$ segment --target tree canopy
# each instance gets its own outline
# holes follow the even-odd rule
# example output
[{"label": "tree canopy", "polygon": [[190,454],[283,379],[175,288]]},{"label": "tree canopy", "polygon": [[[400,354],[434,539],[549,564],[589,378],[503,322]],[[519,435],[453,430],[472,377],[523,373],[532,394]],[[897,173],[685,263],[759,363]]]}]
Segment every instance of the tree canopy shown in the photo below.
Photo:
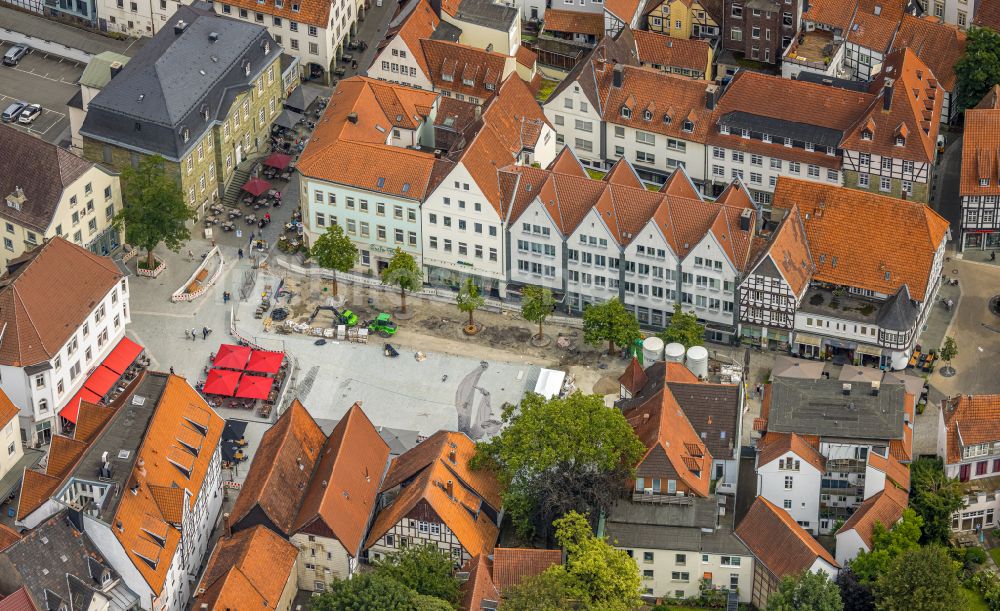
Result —
[{"label": "tree canopy", "polygon": [[359,256],[357,247],[344,232],[339,224],[332,224],[327,228],[326,232],[318,237],[310,250],[310,256],[319,266],[333,271],[333,294],[338,295],[337,272],[347,272],[355,266]]},{"label": "tree canopy", "polygon": [[943,463],[940,458],[921,458],[910,464],[911,484],[910,505],[923,520],[921,542],[925,544],[932,543],[947,544],[950,533],[952,514],[964,506],[961,484],[956,479],[949,479],[944,472]]},{"label": "tree canopy", "polygon": [[147,268],[155,267],[154,249],[161,242],[175,253],[191,235],[186,223],[197,215],[185,202],[182,191],[176,180],[165,173],[165,161],[160,155],[143,158],[137,168],[127,167],[121,173],[124,205],[114,218],[114,226],[120,230],[124,226],[126,242],[147,251]]},{"label": "tree canopy", "polygon": [[587,601],[597,608],[611,610],[615,609],[630,610],[640,603],[639,596],[641,581],[635,562],[624,550],[615,549],[605,540],[594,535],[586,516],[574,511],[555,521],[557,542],[566,550],[566,565],[553,567],[547,570],[563,569],[575,580]]},{"label": "tree canopy", "polygon": [[843,605],[839,587],[830,579],[828,574],[822,571],[813,572],[807,571],[799,575],[785,577],[781,582],[777,591],[772,593],[767,603],[767,611],[843,611]]},{"label": "tree canopy", "polygon": [[869,585],[862,583],[849,566],[841,570],[837,577],[836,582],[840,589],[841,596],[844,607],[844,611],[874,611],[875,607],[874,599],[872,589]]},{"label": "tree canopy", "polygon": [[957,78],[958,104],[959,108],[964,110],[976,106],[995,84],[1000,84],[1000,34],[990,29],[973,27],[968,31],[965,53],[956,63],[954,69]]},{"label": "tree canopy", "polygon": [[959,352],[957,344],[955,340],[952,336],[946,336],[943,344],[940,350],[940,356],[945,362],[950,364],[953,359],[957,356]]},{"label": "tree canopy", "polygon": [[543,324],[547,318],[551,315],[555,308],[556,302],[550,289],[546,287],[532,286],[526,286],[523,291],[522,298],[522,315],[526,321],[538,323],[538,337],[540,340],[543,336]]},{"label": "tree canopy", "polygon": [[456,605],[459,601],[459,583],[453,575],[453,562],[450,557],[433,546],[410,546],[390,555],[386,559],[375,563],[375,571],[396,581],[420,594],[437,598]]},{"label": "tree canopy", "polygon": [[868,552],[861,552],[850,564],[850,568],[860,581],[869,586],[873,585],[881,574],[886,570],[890,562],[895,558],[905,552],[919,547],[923,519],[912,509],[908,508],[903,511],[902,521],[894,525],[889,531],[880,523],[876,523],[874,528],[872,549]]},{"label": "tree canopy", "polygon": [[953,561],[946,550],[937,544],[910,549],[892,560],[876,582],[876,606],[879,611],[959,611],[965,608],[965,601],[957,574],[959,563]]},{"label": "tree canopy", "polygon": [[507,611],[560,611],[589,609],[589,605],[584,602],[585,596],[580,585],[563,567],[551,567],[542,573],[524,580],[519,585],[506,589],[503,594],[504,598],[503,609]]},{"label": "tree canopy", "polygon": [[575,509],[591,512],[596,515],[621,495],[625,481],[632,478],[633,468],[646,450],[620,411],[606,407],[602,397],[577,392],[565,398],[546,399],[534,393],[527,394],[518,406],[508,406],[501,417],[505,425],[500,434],[488,441],[479,443],[471,463],[473,468],[489,468],[495,473],[501,484],[504,506],[521,536],[530,536],[538,528],[546,533],[554,518]]},{"label": "tree canopy", "polygon": [[461,287],[456,297],[456,303],[459,311],[468,314],[468,324],[470,327],[474,326],[474,312],[485,304],[485,300],[481,293],[470,275],[466,280],[465,284]]},{"label": "tree canopy", "polygon": [[666,328],[656,335],[666,343],[678,343],[683,344],[685,348],[704,344],[705,326],[699,323],[694,312],[682,312],[681,304],[675,303],[674,312]]},{"label": "tree canopy", "polygon": [[413,256],[398,247],[387,266],[381,271],[381,280],[384,285],[396,286],[400,289],[401,307],[401,312],[405,314],[407,310],[406,301],[406,291],[413,292],[420,290],[423,285],[423,273]]},{"label": "tree canopy", "polygon": [[630,346],[636,341],[642,337],[637,319],[616,297],[615,298],[600,304],[592,304],[585,308],[582,315],[583,319],[584,338],[586,342],[595,345],[599,345],[604,342],[608,342],[609,354],[614,354],[615,346],[624,347]]},{"label": "tree canopy", "polygon": [[374,572],[363,572],[350,579],[333,581],[325,592],[311,600],[311,608],[315,611],[368,611],[372,609],[383,611],[423,611],[418,605],[417,593],[390,577]]}]

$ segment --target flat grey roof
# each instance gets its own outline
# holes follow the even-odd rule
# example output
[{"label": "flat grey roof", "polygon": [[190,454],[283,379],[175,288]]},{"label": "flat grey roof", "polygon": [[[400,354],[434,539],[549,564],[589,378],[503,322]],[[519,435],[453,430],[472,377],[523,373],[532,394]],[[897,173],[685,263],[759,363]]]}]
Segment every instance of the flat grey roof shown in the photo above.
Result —
[{"label": "flat grey roof", "polygon": [[[509,31],[518,15],[518,9],[500,4],[496,4],[490,0],[462,0],[455,16],[457,19],[486,27],[503,31]],[[502,53],[507,50],[498,50]]]},{"label": "flat grey roof", "polygon": [[771,431],[816,435],[839,438],[888,440],[901,438],[903,433],[905,388],[903,384],[887,380],[883,382],[877,395],[872,394],[870,383],[852,383],[850,393],[845,395],[843,381],[823,379],[815,380],[777,377],[772,381],[771,400],[767,429]]}]

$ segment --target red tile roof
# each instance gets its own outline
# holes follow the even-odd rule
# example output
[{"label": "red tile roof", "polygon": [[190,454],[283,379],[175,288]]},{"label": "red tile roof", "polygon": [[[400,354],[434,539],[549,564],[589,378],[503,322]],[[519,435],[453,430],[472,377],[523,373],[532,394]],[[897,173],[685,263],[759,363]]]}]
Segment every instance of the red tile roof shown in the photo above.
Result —
[{"label": "red tile roof", "polygon": [[386,41],[396,35],[400,36],[405,43],[410,53],[419,66],[422,73],[426,75],[430,74],[425,55],[422,51],[420,41],[426,38],[430,38],[440,23],[440,19],[427,0],[419,0],[415,8],[406,19],[395,31],[391,30],[386,33]]},{"label": "red tile roof", "polygon": [[819,439],[810,440],[795,433],[785,433],[769,432],[759,441],[758,468],[768,464],[790,452],[792,452],[822,473],[826,471],[826,459],[819,451],[817,447]]},{"label": "red tile roof", "polygon": [[962,458],[962,447],[966,446],[997,441],[1000,437],[996,424],[1000,418],[1000,395],[961,395],[950,398],[942,404],[946,434],[946,462],[950,464],[958,463]]},{"label": "red tile roof", "polygon": [[954,69],[955,64],[965,52],[967,35],[955,25],[946,24],[936,17],[928,16],[920,18],[905,13],[893,43],[893,51],[909,47],[930,69],[946,91],[955,92],[957,78]]},{"label": "red tile roof", "polygon": [[639,62],[643,65],[649,65],[657,69],[664,68],[679,68],[704,73],[709,69],[712,55],[712,49],[708,42],[698,39],[682,39],[655,32],[643,30],[633,30]]},{"label": "red tile roof", "polygon": [[813,262],[798,206],[793,204],[765,248],[761,253],[760,260],[768,256],[780,272],[794,294],[798,296],[812,278]]},{"label": "red tile roof", "polygon": [[840,534],[851,530],[855,531],[870,551],[873,546],[873,538],[875,527],[877,523],[889,530],[901,519],[906,506],[906,495],[904,491],[901,499],[895,494],[885,491],[880,491],[863,502],[836,533]]},{"label": "red tile roof", "polygon": [[831,554],[791,518],[789,514],[763,497],[757,497],[735,530],[735,534],[750,550],[754,557],[779,579],[811,569],[817,559],[822,559],[832,566],[840,568]]},{"label": "red tile roof", "polygon": [[87,444],[62,435],[55,435],[52,439],[47,460],[46,474],[62,480],[69,472],[87,448]]},{"label": "red tile roof", "polygon": [[[330,15],[332,3],[325,0],[297,0],[293,3],[286,0],[279,9],[278,2],[250,0],[225,0],[225,4],[229,4],[253,12],[259,12],[284,18],[288,20],[315,26],[322,29],[330,28]],[[299,9],[293,10],[293,6]]]},{"label": "red tile roof", "polygon": [[600,38],[604,33],[604,17],[603,12],[590,13],[573,10],[565,10],[553,8],[545,9],[543,27],[544,32],[556,32],[575,33],[591,35]]},{"label": "red tile roof", "polygon": [[482,101],[492,97],[504,79],[514,71],[514,59],[498,52],[490,51],[454,42],[424,38],[420,40],[421,51],[425,56],[428,69],[427,76],[436,89],[450,91],[454,93],[475,97]]},{"label": "red tile roof", "polygon": [[20,540],[21,536],[18,532],[3,524],[0,524],[0,552],[1,552]]},{"label": "red tile roof", "polygon": [[[622,87],[614,87],[610,75],[614,71],[610,66],[603,71],[608,75],[598,83],[603,101],[602,116],[608,122],[687,141],[704,143],[712,124],[712,111],[707,108],[707,97],[717,91],[717,86],[709,82],[661,72],[652,69],[625,65],[619,65],[622,71]],[[623,107],[628,107],[630,114],[628,118],[622,116]],[[685,121],[691,121],[690,130],[685,129]]]},{"label": "red tile roof", "polygon": [[513,548],[495,547],[493,554],[493,580],[497,587],[501,591],[518,585],[525,579],[539,575],[551,566],[562,564],[562,550],[523,548]]},{"label": "red tile roof", "polygon": [[619,379],[620,384],[631,393],[637,392],[646,384],[647,380],[645,373],[637,358],[633,356],[625,371]]},{"label": "red tile roof", "polygon": [[51,496],[60,483],[60,479],[41,472],[25,469],[20,488],[16,520],[21,521],[43,505]]},{"label": "red tile roof", "polygon": [[662,193],[669,195],[692,199],[701,199],[701,195],[690,179],[683,167],[677,167],[668,177],[659,190]]},{"label": "red tile roof", "polygon": [[976,6],[972,24],[979,27],[987,27],[996,31],[1000,31],[1000,0],[979,0]]},{"label": "red tile roof", "polygon": [[275,608],[290,580],[296,581],[295,567],[299,549],[264,526],[259,525],[220,540],[211,554],[192,607],[196,609],[207,603],[209,609],[252,609]]},{"label": "red tile roof", "polygon": [[484,599],[496,602],[500,602],[500,593],[493,581],[490,570],[490,561],[487,556],[480,554],[473,557],[462,569],[468,573],[468,579],[461,586],[462,597],[459,608],[463,611],[481,611]]},{"label": "red tile roof", "polygon": [[808,9],[802,15],[802,23],[811,22],[829,26],[835,29],[839,28],[844,34],[848,31],[857,6],[857,0],[809,0]]},{"label": "red tile roof", "polygon": [[868,48],[880,53],[884,53],[888,50],[907,7],[907,0],[859,0],[847,38],[849,42]]},{"label": "red tile roof", "polygon": [[374,510],[380,479],[389,457],[389,448],[363,411],[359,403],[355,403],[333,429],[323,449],[308,487],[297,518],[298,530],[310,532],[320,528],[332,533],[352,556],[357,557],[364,539],[364,534]]},{"label": "red tile roof", "polygon": [[[797,206],[804,219],[803,224],[815,269],[812,277],[823,282],[862,288],[889,295],[895,294],[902,284],[906,284],[912,297],[918,300],[925,300],[934,257],[947,232],[948,222],[928,207],[919,203],[848,188],[783,177],[779,177],[772,202],[772,210]],[[905,248],[900,241],[900,236],[906,236]]]},{"label": "red tile roof", "polygon": [[0,600],[0,611],[38,611],[34,605],[28,592],[26,587],[22,586],[16,591]]},{"label": "red tile roof", "polygon": [[[995,196],[1000,194],[1000,108],[977,108],[965,110],[965,128],[963,132],[962,162],[959,192],[960,196]],[[993,95],[995,99],[1000,99],[995,90],[983,99],[988,102]],[[986,186],[979,186],[982,179],[987,181]]]}]

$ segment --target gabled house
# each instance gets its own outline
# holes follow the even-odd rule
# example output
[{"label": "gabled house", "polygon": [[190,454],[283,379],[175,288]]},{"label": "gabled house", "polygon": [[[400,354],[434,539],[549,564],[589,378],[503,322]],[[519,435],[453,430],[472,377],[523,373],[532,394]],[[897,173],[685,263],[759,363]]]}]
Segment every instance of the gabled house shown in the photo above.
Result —
[{"label": "gabled house", "polygon": [[784,510],[762,497],[758,497],[736,527],[735,534],[747,546],[754,558],[751,601],[756,608],[765,608],[769,597],[775,591],[784,577],[800,574],[805,571],[826,573],[831,579],[835,579],[841,567],[831,554],[788,515]]},{"label": "gabled house", "polygon": [[960,249],[983,250],[1000,246],[1000,132],[996,129],[1000,122],[1000,87],[995,86],[975,108],[967,109],[964,114],[965,128],[963,135],[961,175],[959,185],[962,208]]},{"label": "gabled house", "polygon": [[899,29],[893,42],[892,51],[898,51],[907,48],[911,49],[917,56],[933,73],[943,91],[940,121],[944,124],[950,124],[958,115],[958,107],[955,98],[957,94],[957,78],[954,68],[956,62],[964,55],[966,46],[966,33],[956,26],[944,23],[937,17],[925,16],[920,18],[904,13]]},{"label": "gabled house", "polygon": [[819,440],[817,436],[786,433],[769,432],[758,441],[755,471],[758,475],[756,494],[783,508],[798,525],[814,533],[818,531],[819,523],[820,488],[822,477],[826,470],[826,458],[818,451]]},{"label": "gabled house", "polygon": [[422,51],[420,40],[428,38],[457,42],[460,34],[459,30],[447,22],[442,22],[428,0],[413,0],[407,2],[389,24],[384,39],[378,44],[378,49],[367,72],[368,77],[431,91],[433,86],[430,80],[430,72],[425,55]]},{"label": "gabled house", "polygon": [[721,32],[723,5],[722,0],[662,0],[662,2],[645,3],[646,28],[650,31],[666,34],[674,38],[707,40],[716,46]]},{"label": "gabled house", "polygon": [[1000,482],[997,477],[1000,472],[1000,435],[996,434],[995,422],[1000,413],[1000,395],[960,395],[943,400],[938,423],[937,453],[944,463],[946,475],[950,478],[957,478],[962,484],[966,499],[965,506],[953,514],[951,528],[955,531],[978,531],[992,528],[1000,522],[1000,505],[998,505]]},{"label": "gabled house", "polygon": [[502,513],[499,486],[495,478],[487,472],[470,470],[468,463],[475,451],[475,444],[463,433],[439,431],[393,461],[381,485],[379,507],[365,544],[369,560],[377,560],[404,547],[414,545],[433,545],[452,558],[456,566],[463,566],[480,555],[487,556],[492,552],[498,536]]},{"label": "gabled house", "polygon": [[857,0],[856,6],[849,31],[846,38],[844,67],[851,78],[863,81],[872,80],[875,68],[884,61],[892,48],[894,38],[904,15],[909,9],[909,0]]},{"label": "gabled house", "polygon": [[295,568],[298,549],[279,535],[266,527],[258,525],[233,535],[220,539],[210,557],[198,586],[193,608],[209,610],[267,608],[282,611],[290,611],[296,592],[296,575]]},{"label": "gabled house", "polygon": [[632,32],[637,48],[640,65],[664,72],[710,81],[713,80],[713,49],[709,43],[699,39],[680,38],[645,30],[637,30]]},{"label": "gabled house", "polygon": [[866,499],[836,533],[836,558],[839,565],[845,566],[859,554],[863,552],[871,552],[874,546],[873,537],[877,523],[887,530],[890,530],[901,520],[908,501],[907,490],[892,486]]}]

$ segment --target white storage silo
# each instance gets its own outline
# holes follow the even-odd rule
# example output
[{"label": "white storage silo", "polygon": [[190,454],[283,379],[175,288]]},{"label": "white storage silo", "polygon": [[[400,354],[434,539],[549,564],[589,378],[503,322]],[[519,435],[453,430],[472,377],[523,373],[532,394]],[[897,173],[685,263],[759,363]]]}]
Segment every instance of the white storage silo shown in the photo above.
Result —
[{"label": "white storage silo", "polygon": [[668,362],[684,363],[685,349],[683,345],[679,343],[671,343],[666,345],[665,350],[665,360]]},{"label": "white storage silo", "polygon": [[646,338],[643,342],[643,362],[646,367],[654,363],[663,360],[664,344],[663,340],[657,337],[654,336]]},{"label": "white storage silo", "polygon": [[701,379],[707,378],[708,372],[708,351],[702,346],[693,346],[687,350],[687,366],[689,370]]}]

